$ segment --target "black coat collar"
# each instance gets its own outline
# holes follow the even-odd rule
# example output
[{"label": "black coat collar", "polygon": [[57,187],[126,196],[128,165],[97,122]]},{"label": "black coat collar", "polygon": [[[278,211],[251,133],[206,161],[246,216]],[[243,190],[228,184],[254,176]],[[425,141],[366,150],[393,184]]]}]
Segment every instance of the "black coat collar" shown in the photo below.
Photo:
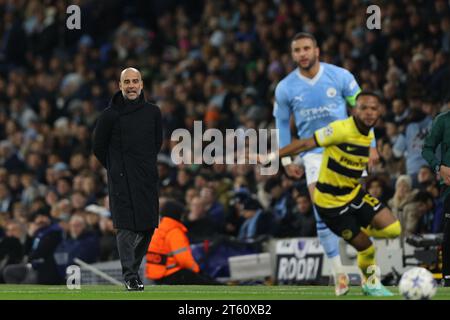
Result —
[{"label": "black coat collar", "polygon": [[143,91],[137,99],[136,103],[131,103],[127,102],[125,98],[123,96],[121,91],[117,91],[114,95],[110,101],[109,106],[110,104],[110,107],[116,110],[121,114],[127,114],[135,111],[141,108],[145,105],[146,102],[145,99]]}]

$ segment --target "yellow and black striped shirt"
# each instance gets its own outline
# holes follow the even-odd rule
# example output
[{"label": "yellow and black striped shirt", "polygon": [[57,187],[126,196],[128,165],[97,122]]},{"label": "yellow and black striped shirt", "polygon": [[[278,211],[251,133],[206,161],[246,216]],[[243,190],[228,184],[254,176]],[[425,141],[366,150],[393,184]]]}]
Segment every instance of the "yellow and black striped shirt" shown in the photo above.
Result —
[{"label": "yellow and black striped shirt", "polygon": [[336,208],[341,207],[347,204],[357,195],[361,188],[359,180],[364,170],[367,166],[371,141],[375,138],[372,129],[367,136],[361,133],[357,127],[353,116],[349,118],[332,122],[326,127],[319,129],[314,133],[314,137],[318,146],[325,147],[318,181],[314,193],[314,203],[318,206],[324,208]]}]

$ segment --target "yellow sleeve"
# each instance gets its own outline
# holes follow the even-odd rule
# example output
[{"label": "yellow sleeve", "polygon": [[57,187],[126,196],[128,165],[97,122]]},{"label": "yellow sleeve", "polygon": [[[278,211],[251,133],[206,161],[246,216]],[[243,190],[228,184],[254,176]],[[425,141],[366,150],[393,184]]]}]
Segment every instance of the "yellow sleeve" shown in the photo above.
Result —
[{"label": "yellow sleeve", "polygon": [[345,139],[345,135],[344,128],[341,124],[341,121],[334,121],[327,126],[319,129],[315,131],[314,135],[317,145],[321,147],[325,147],[342,143]]}]

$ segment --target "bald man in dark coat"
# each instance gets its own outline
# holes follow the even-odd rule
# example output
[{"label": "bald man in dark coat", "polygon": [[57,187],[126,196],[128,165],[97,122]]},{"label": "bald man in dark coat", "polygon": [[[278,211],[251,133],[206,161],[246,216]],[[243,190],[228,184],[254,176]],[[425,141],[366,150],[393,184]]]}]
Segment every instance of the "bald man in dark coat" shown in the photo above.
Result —
[{"label": "bald man in dark coat", "polygon": [[145,100],[143,92],[143,83],[140,72],[133,68],[127,68],[121,72],[119,86],[120,90],[112,98],[109,105],[98,118],[94,134],[93,153],[107,170],[110,206],[114,226],[117,230],[117,242],[126,288],[130,291],[139,291],[145,289],[138,273],[139,267],[146,252],[154,229],[158,226],[159,216],[158,189],[157,155],[160,150],[162,143],[161,113],[159,107]]}]

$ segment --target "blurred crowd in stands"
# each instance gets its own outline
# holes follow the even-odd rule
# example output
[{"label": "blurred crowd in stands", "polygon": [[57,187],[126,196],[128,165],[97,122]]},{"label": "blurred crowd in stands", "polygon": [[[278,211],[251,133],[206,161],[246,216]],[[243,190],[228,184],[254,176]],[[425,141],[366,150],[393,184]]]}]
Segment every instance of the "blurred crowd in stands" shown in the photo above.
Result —
[{"label": "blurred crowd in stands", "polygon": [[[435,115],[448,109],[450,98],[450,8],[448,0],[422,1],[418,0],[378,1],[382,13],[381,30],[369,30],[366,26],[366,1],[318,0],[290,1],[280,0],[128,1],[0,0],[0,240],[0,270],[7,264],[26,262],[45,264],[48,259],[55,259],[56,267],[69,263],[75,256],[89,262],[117,259],[117,250],[109,211],[105,171],[91,153],[91,138],[96,119],[118,88],[119,73],[124,67],[133,66],[142,72],[146,97],[156,102],[162,111],[164,134],[163,150],[159,156],[160,196],[178,199],[186,204],[185,222],[192,244],[223,234],[246,240],[262,237],[307,237],[316,235],[312,206],[304,180],[294,181],[281,172],[275,176],[263,176],[254,165],[174,165],[170,156],[175,142],[170,139],[174,129],[184,128],[192,132],[194,121],[203,121],[203,129],[274,128],[272,113],[275,85],[295,67],[290,57],[290,38],[299,31],[311,32],[317,37],[321,50],[321,60],[344,67],[353,73],[361,87],[379,92],[384,97],[383,114],[375,129],[380,161],[365,180],[370,193],[386,202],[402,222],[405,234],[441,232],[442,210],[437,179],[421,156],[422,144]],[[81,30],[67,30],[66,25],[66,7],[71,4],[79,4],[82,13]]]}]

